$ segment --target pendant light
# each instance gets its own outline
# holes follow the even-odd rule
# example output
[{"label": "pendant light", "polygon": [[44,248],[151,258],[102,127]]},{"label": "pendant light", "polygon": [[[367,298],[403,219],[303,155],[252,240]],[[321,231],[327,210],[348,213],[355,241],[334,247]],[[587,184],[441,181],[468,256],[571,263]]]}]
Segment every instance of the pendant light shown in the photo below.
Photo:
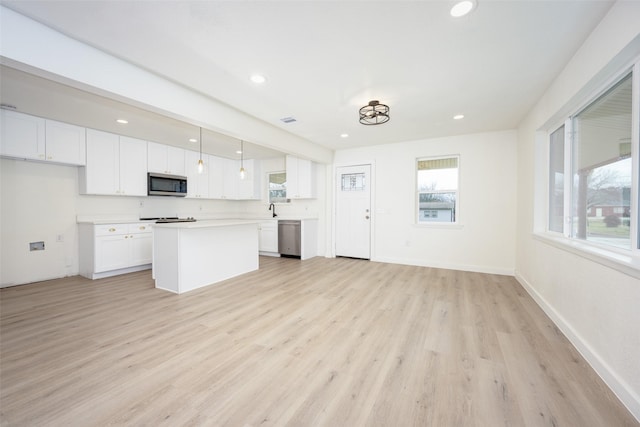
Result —
[{"label": "pendant light", "polygon": [[197,166],[197,170],[199,174],[203,173],[204,168],[204,164],[202,158],[202,129],[200,126],[200,153],[198,162]]},{"label": "pendant light", "polygon": [[245,179],[246,175],[245,168],[244,170],[243,163],[244,151],[243,144],[243,140],[241,140],[241,166],[239,174],[240,174],[240,179],[243,180]]}]

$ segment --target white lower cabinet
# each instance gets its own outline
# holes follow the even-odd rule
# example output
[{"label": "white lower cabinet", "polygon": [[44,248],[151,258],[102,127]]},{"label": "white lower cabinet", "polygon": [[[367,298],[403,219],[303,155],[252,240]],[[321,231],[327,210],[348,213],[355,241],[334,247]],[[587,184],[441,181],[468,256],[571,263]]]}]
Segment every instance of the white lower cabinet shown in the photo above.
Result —
[{"label": "white lower cabinet", "polygon": [[88,223],[79,223],[80,275],[92,279],[96,279],[150,268],[152,260],[152,241],[153,237],[152,230],[153,223],[92,224]]},{"label": "white lower cabinet", "polygon": [[267,221],[263,221],[259,223],[259,250],[260,254],[264,255],[279,256],[278,251],[278,220],[269,220]]}]

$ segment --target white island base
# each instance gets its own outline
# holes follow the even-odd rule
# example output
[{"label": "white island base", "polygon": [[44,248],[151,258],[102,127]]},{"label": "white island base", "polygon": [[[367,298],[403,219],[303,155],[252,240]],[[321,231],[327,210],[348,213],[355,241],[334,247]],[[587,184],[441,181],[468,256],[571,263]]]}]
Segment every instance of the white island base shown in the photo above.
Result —
[{"label": "white island base", "polygon": [[156,288],[174,292],[179,294],[216,283],[258,269],[259,265],[258,244],[258,223],[251,221],[237,221],[214,220],[208,221],[162,224],[158,224],[154,227],[153,260],[153,273]]}]

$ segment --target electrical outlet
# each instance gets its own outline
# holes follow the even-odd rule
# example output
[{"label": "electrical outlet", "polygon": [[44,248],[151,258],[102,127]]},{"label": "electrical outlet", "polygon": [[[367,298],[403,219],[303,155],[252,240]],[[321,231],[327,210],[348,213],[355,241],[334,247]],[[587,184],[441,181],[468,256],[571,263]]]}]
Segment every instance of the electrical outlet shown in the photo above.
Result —
[{"label": "electrical outlet", "polygon": [[142,208],[144,207],[144,202],[145,201],[141,200],[139,202],[139,207]]},{"label": "electrical outlet", "polygon": [[29,243],[30,249],[30,251],[40,251],[45,249],[45,245],[44,241],[40,241],[38,242],[31,242]]},{"label": "electrical outlet", "polygon": [[62,234],[60,234],[56,236],[56,242],[64,242],[64,235]]}]

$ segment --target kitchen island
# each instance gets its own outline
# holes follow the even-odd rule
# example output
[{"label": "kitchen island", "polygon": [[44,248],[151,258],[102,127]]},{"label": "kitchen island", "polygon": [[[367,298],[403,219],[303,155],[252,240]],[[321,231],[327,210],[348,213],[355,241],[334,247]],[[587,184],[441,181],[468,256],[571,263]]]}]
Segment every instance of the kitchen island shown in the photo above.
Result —
[{"label": "kitchen island", "polygon": [[259,265],[258,244],[258,221],[250,220],[205,220],[205,221],[156,224],[153,229],[153,274],[156,288],[165,290],[179,294],[216,283],[258,269]]}]

